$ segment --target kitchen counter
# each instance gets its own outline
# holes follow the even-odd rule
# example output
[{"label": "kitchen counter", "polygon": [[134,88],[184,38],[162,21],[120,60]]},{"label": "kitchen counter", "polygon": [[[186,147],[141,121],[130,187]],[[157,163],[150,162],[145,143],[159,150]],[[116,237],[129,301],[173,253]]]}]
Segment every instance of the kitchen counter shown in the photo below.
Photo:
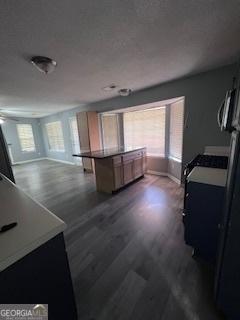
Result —
[{"label": "kitchen counter", "polygon": [[77,320],[77,313],[71,277],[65,245],[63,232],[66,227],[65,223],[40,204],[35,201],[18,187],[4,176],[0,175],[2,178],[0,181],[0,203],[1,207],[0,220],[0,227],[13,222],[17,222],[17,226],[7,231],[0,234],[0,289],[1,303],[6,304],[17,302],[23,304],[36,304],[37,301],[42,301],[49,305],[48,314],[49,319],[56,319],[61,320],[70,319]]},{"label": "kitchen counter", "polygon": [[119,147],[120,148],[104,149],[95,151],[87,152],[82,152],[78,154],[72,155],[77,157],[90,158],[94,163],[94,171],[96,180],[96,184],[97,190],[101,192],[112,193],[122,188],[128,184],[141,177],[143,177],[146,170],[146,147],[133,148]]},{"label": "kitchen counter", "polygon": [[78,157],[88,158],[97,159],[102,159],[114,156],[125,154],[130,152],[137,151],[144,149],[144,147],[135,148],[127,147],[121,147],[117,148],[103,149],[94,151],[86,152],[82,152],[78,154],[73,154],[73,156]]},{"label": "kitchen counter", "polygon": [[40,204],[38,203],[25,193],[17,186],[8,179],[1,174],[2,179],[0,182],[0,227],[13,222],[17,222],[17,226],[10,230],[0,234],[0,272],[45,243],[52,238],[63,231],[66,227],[65,223]]},{"label": "kitchen counter", "polygon": [[196,166],[196,168],[195,166],[189,175],[188,174],[187,181],[190,182],[194,182],[212,185],[219,186],[225,186],[226,184],[227,175],[227,171],[228,170],[224,169],[205,167]]}]

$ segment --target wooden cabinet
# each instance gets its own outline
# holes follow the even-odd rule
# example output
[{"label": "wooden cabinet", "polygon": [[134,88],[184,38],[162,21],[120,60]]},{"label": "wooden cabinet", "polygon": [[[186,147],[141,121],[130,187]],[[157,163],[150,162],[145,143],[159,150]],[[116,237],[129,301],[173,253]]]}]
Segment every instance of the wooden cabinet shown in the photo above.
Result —
[{"label": "wooden cabinet", "polygon": [[143,157],[139,157],[135,159],[134,158],[133,168],[133,172],[134,178],[137,178],[143,175],[144,170],[143,169]]},{"label": "wooden cabinet", "polygon": [[99,159],[95,159],[95,170],[97,189],[99,191],[110,193],[117,190],[138,178],[144,175],[146,170],[145,161],[145,148],[138,151],[128,152],[124,154],[105,158]]},{"label": "wooden cabinet", "polygon": [[134,175],[133,168],[134,160],[131,160],[124,162],[123,165],[124,181],[124,184],[126,184],[134,180]]},{"label": "wooden cabinet", "polygon": [[120,165],[114,166],[113,170],[114,174],[114,190],[116,190],[120,188],[124,185],[123,178],[123,168],[121,164]]},{"label": "wooden cabinet", "polygon": [[[100,148],[100,143],[99,128],[98,117],[97,112],[93,111],[91,112],[81,112],[77,113],[77,118],[78,128],[80,147],[81,151],[84,152],[99,150]],[[87,158],[83,158],[83,167],[85,171],[93,172],[93,162],[91,159]]]},{"label": "wooden cabinet", "polygon": [[147,160],[146,149],[144,149],[142,155],[143,153],[143,172],[146,172],[147,168]]}]

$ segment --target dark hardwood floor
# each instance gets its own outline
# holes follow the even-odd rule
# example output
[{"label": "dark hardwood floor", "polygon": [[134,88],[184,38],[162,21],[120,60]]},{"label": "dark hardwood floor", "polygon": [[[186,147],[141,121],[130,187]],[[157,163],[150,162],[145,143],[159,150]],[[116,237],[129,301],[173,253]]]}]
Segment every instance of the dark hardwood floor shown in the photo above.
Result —
[{"label": "dark hardwood floor", "polygon": [[213,281],[212,270],[191,258],[191,249],[184,244],[181,214],[183,191],[177,184],[168,178],[149,175],[113,196],[96,192],[93,174],[84,174],[80,167],[45,160],[22,165],[14,166],[14,172],[17,184],[28,193],[62,219],[69,225],[65,233],[66,243],[79,315],[79,319],[90,320],[203,320],[223,319],[215,308],[213,298]]}]

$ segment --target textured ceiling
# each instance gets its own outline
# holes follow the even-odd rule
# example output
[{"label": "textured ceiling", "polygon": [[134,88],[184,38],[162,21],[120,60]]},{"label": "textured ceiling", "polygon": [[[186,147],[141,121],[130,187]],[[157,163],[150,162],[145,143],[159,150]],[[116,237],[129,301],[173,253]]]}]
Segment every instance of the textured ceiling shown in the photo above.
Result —
[{"label": "textured ceiling", "polygon": [[[126,0],[20,0],[0,0],[0,109],[8,110],[15,114],[40,116],[108,98],[117,95],[117,90],[110,92],[103,92],[102,87],[115,83],[119,88],[124,87],[130,88],[134,91],[184,76],[220,66],[235,61],[240,51],[240,0],[234,0]],[[47,76],[37,71],[27,60],[33,55],[46,55],[58,61],[57,71]]]}]

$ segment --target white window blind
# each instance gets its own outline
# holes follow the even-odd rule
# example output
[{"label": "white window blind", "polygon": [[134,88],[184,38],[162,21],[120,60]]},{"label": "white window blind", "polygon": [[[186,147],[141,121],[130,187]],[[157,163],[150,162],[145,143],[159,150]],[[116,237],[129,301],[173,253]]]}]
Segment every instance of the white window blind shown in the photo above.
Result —
[{"label": "white window blind", "polygon": [[176,159],[180,161],[182,160],[182,152],[183,134],[183,130],[184,110],[184,101],[182,100],[178,101],[170,106],[170,137],[169,150],[169,154],[170,158],[172,158]]},{"label": "white window blind", "polygon": [[62,128],[60,120],[55,122],[47,123],[46,126],[47,134],[48,138],[49,148],[51,151],[64,151],[64,142]]},{"label": "white window blind", "polygon": [[124,142],[127,147],[138,147],[140,146],[147,147],[147,154],[155,156],[165,156],[165,116],[166,108],[164,107],[146,110],[124,113]]},{"label": "white window blind", "polygon": [[118,119],[118,115],[114,114],[105,114],[101,116],[102,126],[102,130],[103,142],[104,148],[108,149],[109,148],[115,148],[119,146],[119,134]]},{"label": "white window blind", "polygon": [[36,150],[35,145],[34,137],[33,134],[32,125],[30,124],[17,124],[17,129],[21,147],[21,150],[24,152],[33,152]]}]

